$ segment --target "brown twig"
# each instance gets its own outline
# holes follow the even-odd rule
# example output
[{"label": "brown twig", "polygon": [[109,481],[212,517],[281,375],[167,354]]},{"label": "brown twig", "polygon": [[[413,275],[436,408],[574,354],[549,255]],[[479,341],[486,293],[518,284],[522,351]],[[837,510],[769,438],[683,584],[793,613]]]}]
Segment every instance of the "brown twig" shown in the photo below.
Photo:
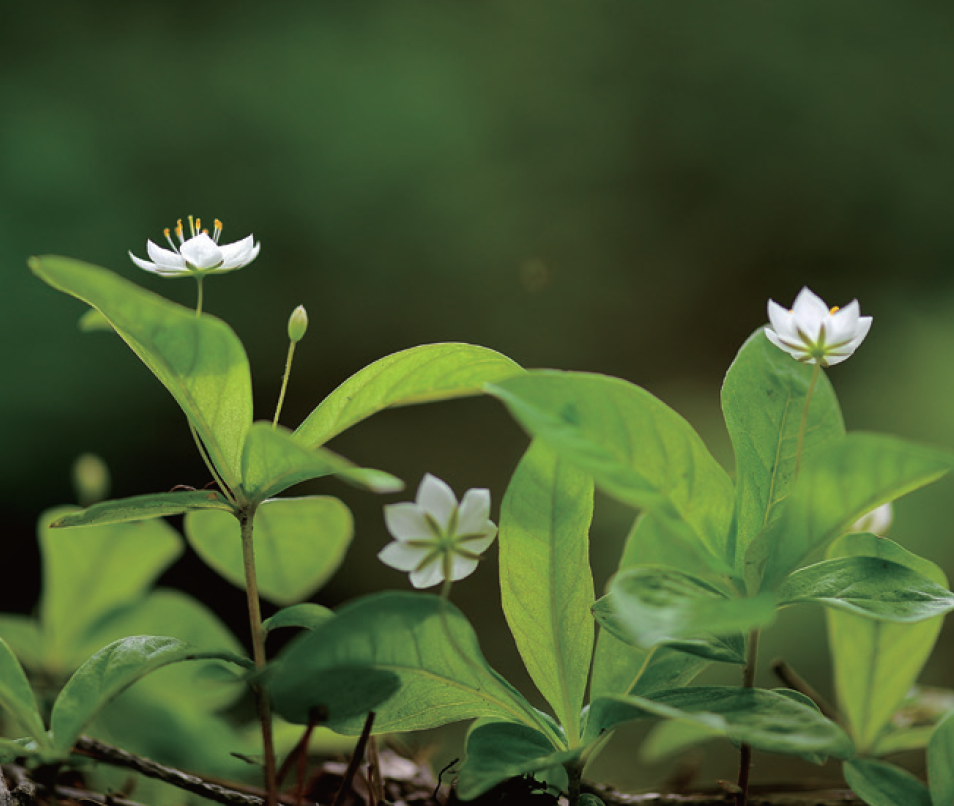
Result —
[{"label": "brown twig", "polygon": [[332,806],[342,806],[345,796],[351,788],[353,780],[365,752],[366,746],[370,737],[375,715],[375,711],[369,711],[361,734],[345,772],[341,785]]},{"label": "brown twig", "polygon": [[779,658],[773,661],[771,665],[772,670],[779,679],[785,686],[805,695],[815,703],[823,715],[835,722],[839,722],[839,716],[837,710],[829,703],[783,659]]}]

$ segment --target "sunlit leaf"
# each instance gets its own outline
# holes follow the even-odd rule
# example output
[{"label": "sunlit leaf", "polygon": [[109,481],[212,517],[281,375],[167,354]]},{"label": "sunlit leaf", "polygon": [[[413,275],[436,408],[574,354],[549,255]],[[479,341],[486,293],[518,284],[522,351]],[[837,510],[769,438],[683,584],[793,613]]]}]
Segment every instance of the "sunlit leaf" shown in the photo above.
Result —
[{"label": "sunlit leaf", "polygon": [[550,447],[535,441],[518,465],[501,506],[499,538],[501,595],[505,616],[527,670],[570,736],[579,736],[579,716],[585,692],[594,643],[594,623],[590,609],[595,598],[588,554],[589,530],[593,509],[593,485],[588,476],[559,458]]},{"label": "sunlit leaf", "polygon": [[477,395],[485,383],[498,381],[524,371],[517,364],[501,354],[483,347],[457,343],[421,345],[387,356],[362,369],[339,386],[311,413],[295,432],[295,438],[305,445],[317,447],[358,422],[386,408]]},{"label": "sunlit leaf", "polygon": [[[326,582],[340,565],[353,536],[353,519],[349,509],[337,498],[325,496],[267,499],[257,509],[252,527],[259,592],[263,598],[280,605],[292,604],[308,598]],[[185,531],[190,544],[203,560],[232,584],[244,589],[245,577],[241,543],[241,530],[238,520],[229,514],[213,511],[192,511],[185,518]]]},{"label": "sunlit leaf", "polygon": [[50,524],[53,528],[76,527],[138,521],[181,514],[194,509],[217,509],[230,512],[234,508],[219,492],[211,490],[200,491],[180,491],[142,495],[128,498],[101,502],[81,510],[67,513]]},{"label": "sunlit leaf", "polygon": [[252,419],[251,379],[248,361],[240,340],[225,323],[207,314],[197,318],[194,311],[169,301],[138,286],[105,269],[78,261],[56,256],[32,257],[28,264],[34,273],[54,288],[76,297],[98,310],[174,397],[198,433],[212,461],[228,486],[236,490],[240,477],[241,454]]},{"label": "sunlit leaf", "polygon": [[47,735],[32,688],[19,662],[5,641],[0,638],[0,709],[7,711],[16,721],[22,729],[27,731],[30,736],[43,746],[47,743]]}]

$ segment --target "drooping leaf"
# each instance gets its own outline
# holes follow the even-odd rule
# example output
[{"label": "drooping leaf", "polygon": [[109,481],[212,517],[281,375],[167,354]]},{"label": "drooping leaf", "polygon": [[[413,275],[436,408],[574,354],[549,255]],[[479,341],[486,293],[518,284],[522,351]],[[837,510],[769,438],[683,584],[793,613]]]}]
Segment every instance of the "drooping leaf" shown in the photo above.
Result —
[{"label": "drooping leaf", "polygon": [[[339,567],[353,536],[353,519],[349,509],[337,498],[325,496],[270,499],[260,505],[255,514],[253,536],[259,592],[263,598],[280,605],[288,605],[306,599],[322,586]],[[230,515],[214,511],[193,511],[185,518],[185,531],[190,544],[204,561],[231,583],[244,589],[245,581],[239,521]]]},{"label": "drooping leaf", "polygon": [[582,748],[558,751],[545,734],[527,725],[479,719],[469,730],[466,745],[466,760],[459,776],[456,789],[457,796],[463,800],[470,800],[483,794],[505,780],[518,776],[538,773],[561,765],[579,756]]},{"label": "drooping leaf", "polygon": [[0,639],[0,709],[7,711],[26,732],[41,746],[45,746],[48,740],[43,720],[40,715],[35,696],[24,671],[16,657],[6,642]]},{"label": "drooping leaf", "polygon": [[457,343],[421,345],[383,358],[362,369],[335,389],[306,419],[295,432],[295,438],[305,446],[318,447],[356,423],[386,408],[476,395],[481,393],[483,384],[500,380],[524,372],[517,364],[501,354],[483,347]]},{"label": "drooping leaf", "polygon": [[[884,755],[882,743],[892,718],[914,685],[933,648],[941,627],[941,618],[933,618],[914,624],[897,624],[861,617],[835,608],[826,608],[830,651],[832,656],[835,686],[840,711],[860,753],[877,752]],[[907,551],[891,540],[864,534],[852,534],[841,537],[829,548],[828,557],[866,557],[881,558],[898,564],[944,588],[947,584],[947,578],[936,565]]]},{"label": "drooping leaf", "polygon": [[[351,670],[362,669],[396,676],[401,693],[376,707],[375,732],[418,730],[482,716],[518,722],[550,733],[550,728],[518,692],[489,667],[480,651],[476,636],[464,616],[453,605],[433,595],[398,592],[384,592],[360,598],[340,608],[333,619],[297,639],[283,653],[265,682],[277,712],[291,722],[307,723],[310,710],[317,706],[334,707],[339,694],[333,689],[316,683],[320,676],[338,669]],[[326,725],[345,735],[359,735],[364,723],[363,714],[338,716],[332,712]]]},{"label": "drooping leaf", "polygon": [[910,773],[892,764],[878,760],[858,758],[847,762],[843,769],[845,780],[855,794],[871,806],[932,806],[932,799],[926,786]]},{"label": "drooping leaf", "polygon": [[249,364],[241,343],[227,324],[207,314],[197,317],[195,312],[152,293],[103,268],[59,256],[33,257],[28,263],[35,274],[54,288],[76,297],[100,311],[116,331],[174,397],[197,432],[213,463],[228,486],[236,490],[239,482],[242,450],[252,420],[252,397]]},{"label": "drooping leaf", "polygon": [[954,803],[954,712],[937,725],[928,745],[927,763],[931,801],[935,806]]},{"label": "drooping leaf", "polygon": [[774,588],[813,555],[822,551],[857,519],[878,506],[938,479],[954,467],[954,455],[893,437],[864,433],[850,433],[804,461],[790,494],[777,509],[778,515],[753,541],[748,552],[749,575],[757,581],[761,576],[763,587]]},{"label": "drooping leaf", "polygon": [[242,465],[243,487],[248,498],[256,503],[272,497],[294,485],[304,481],[334,474],[346,481],[379,493],[397,492],[403,489],[403,482],[383,471],[358,467],[348,460],[326,449],[305,447],[284,429],[272,427],[270,423],[258,422],[253,424],[246,441]]},{"label": "drooping leaf", "polygon": [[[761,529],[775,517],[777,505],[784,499],[795,476],[796,457],[806,397],[814,368],[797,361],[770,343],[760,328],[744,344],[728,372],[722,390],[722,406],[736,461],[737,556],[741,561],[748,546]],[[844,425],[836,396],[825,374],[821,373],[817,379],[806,421],[802,443],[803,460],[844,434]]]},{"label": "drooping leaf", "polygon": [[128,687],[147,674],[166,665],[187,660],[220,659],[248,669],[251,665],[249,661],[226,652],[199,652],[178,639],[154,636],[131,636],[112,643],[95,654],[74,673],[55,701],[51,716],[52,752],[58,757],[66,757],[85,727],[101,709]]},{"label": "drooping leaf", "polygon": [[766,626],[774,620],[776,607],[774,598],[769,594],[760,594],[754,597],[728,597],[703,581],[671,569],[642,567],[624,570],[615,577],[601,607],[608,608],[618,622],[640,646],[647,649],[657,644],[667,644],[688,639],[706,638],[710,636],[738,636],[753,629]]},{"label": "drooping leaf", "polygon": [[722,730],[702,723],[687,720],[672,719],[658,722],[649,732],[639,748],[639,759],[643,764],[657,765],[685,752],[689,748],[716,738],[721,738],[725,735]]},{"label": "drooping leaf", "polygon": [[280,628],[295,627],[311,630],[316,629],[334,616],[333,610],[309,601],[284,608],[263,622],[263,629],[267,632]]},{"label": "drooping leaf", "polygon": [[43,656],[45,651],[43,634],[41,634],[39,622],[34,618],[16,613],[0,613],[0,636],[8,645],[24,666],[32,672],[41,669],[43,665]]},{"label": "drooping leaf", "polygon": [[731,516],[733,492],[731,482],[690,425],[672,409],[641,388],[616,378],[580,373],[533,371],[486,387],[489,393],[501,399],[524,428],[536,437],[550,444],[561,456],[592,475],[598,488],[621,501],[667,518],[673,540],[692,546],[690,550],[704,556],[710,571],[718,575],[731,574],[734,559],[727,556],[727,535]]},{"label": "drooping leaf", "polygon": [[100,502],[84,509],[62,515],[49,525],[54,528],[64,528],[132,522],[180,514],[197,509],[215,509],[231,512],[234,508],[219,492],[210,490],[180,491],[142,495],[123,499]]},{"label": "drooping leaf", "polygon": [[504,612],[525,666],[570,737],[579,737],[579,716],[585,692],[594,643],[594,622],[590,611],[594,598],[592,575],[589,570],[588,533],[593,511],[593,484],[589,477],[558,457],[546,444],[534,442],[522,459],[508,487],[501,509],[499,537],[501,594]]},{"label": "drooping leaf", "polygon": [[693,686],[654,693],[651,698],[629,696],[596,699],[591,706],[587,727],[587,735],[595,735],[636,719],[653,718],[688,719],[718,730],[735,742],[746,743],[757,749],[803,756],[849,758],[855,753],[852,742],[842,729],[822,715],[808,699],[789,691],[709,686]]},{"label": "drooping leaf", "polygon": [[182,540],[178,532],[162,519],[96,525],[73,529],[53,529],[48,524],[70,514],[70,508],[60,508],[43,514],[37,526],[43,571],[43,584],[39,606],[39,618],[43,637],[45,672],[69,672],[88,657],[88,637],[100,620],[116,609],[126,606],[141,598],[158,577],[182,552]]},{"label": "drooping leaf", "polygon": [[802,602],[814,602],[871,618],[902,623],[916,622],[949,612],[954,608],[954,594],[926,577],[904,565],[875,556],[851,556],[826,560],[804,568],[790,575],[777,591],[779,604],[784,605]]}]

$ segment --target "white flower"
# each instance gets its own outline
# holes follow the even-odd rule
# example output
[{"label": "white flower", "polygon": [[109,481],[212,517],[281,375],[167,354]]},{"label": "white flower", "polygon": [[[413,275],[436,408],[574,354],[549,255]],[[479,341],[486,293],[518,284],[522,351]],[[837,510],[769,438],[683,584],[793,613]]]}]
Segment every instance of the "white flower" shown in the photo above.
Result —
[{"label": "white flower", "polygon": [[189,216],[191,237],[185,238],[181,218],[177,223],[175,230],[178,246],[173,240],[168,228],[163,232],[172,250],[163,249],[147,239],[147,251],[151,261],[142,260],[129,252],[134,263],[142,269],[167,277],[198,276],[229,272],[243,267],[255,259],[259,252],[260,244],[254,242],[254,236],[250,235],[239,241],[221,246],[218,241],[222,231],[222,223],[216,218],[212,236],[201,228],[201,218],[195,221]]},{"label": "white flower", "polygon": [[866,336],[871,326],[872,318],[860,316],[857,299],[840,309],[836,307],[829,309],[825,302],[807,288],[803,288],[796,298],[791,310],[787,310],[773,301],[768,301],[768,314],[771,325],[765,328],[765,333],[771,342],[800,361],[819,364],[824,367],[836,364],[850,357]]},{"label": "white flower", "polygon": [[384,508],[386,525],[394,540],[377,555],[382,562],[398,570],[409,572],[411,583],[417,588],[432,587],[448,577],[454,581],[465,578],[477,568],[480,554],[488,548],[496,536],[497,527],[490,519],[490,492],[486,489],[469,489],[459,506],[451,487],[431,474],[426,474],[418,489],[415,502],[389,505]]},{"label": "white flower", "polygon": [[857,532],[865,532],[880,536],[884,536],[891,526],[893,519],[893,508],[891,502],[887,502],[864,515],[852,524],[848,531],[852,533]]}]

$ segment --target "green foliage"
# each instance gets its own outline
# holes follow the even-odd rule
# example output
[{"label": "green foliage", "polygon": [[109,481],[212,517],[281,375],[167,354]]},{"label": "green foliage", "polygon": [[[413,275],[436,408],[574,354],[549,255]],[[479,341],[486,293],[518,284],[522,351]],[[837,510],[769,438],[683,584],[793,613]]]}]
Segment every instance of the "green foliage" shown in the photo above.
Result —
[{"label": "green foliage", "polygon": [[263,629],[269,632],[274,629],[292,627],[302,628],[312,630],[329,620],[335,614],[330,609],[311,602],[305,602],[284,608],[263,622]]},{"label": "green foliage", "polygon": [[172,492],[148,494],[122,499],[100,502],[84,509],[62,515],[49,525],[54,528],[64,528],[133,522],[182,514],[189,511],[199,509],[213,509],[232,512],[234,507],[219,493],[212,490],[192,491],[184,490]]},{"label": "green foliage", "polygon": [[[921,782],[910,773],[892,764],[872,759],[856,759],[844,764],[844,775],[848,784],[854,792],[870,806],[897,806],[901,804],[908,806],[932,806],[932,800],[928,790]],[[934,802],[933,806],[942,806],[943,802]]]},{"label": "green foliage", "polygon": [[39,712],[36,699],[21,665],[7,644],[0,638],[0,707],[12,716],[20,728],[27,731],[28,735],[43,748],[48,743],[44,724]]},{"label": "green foliage", "polygon": [[501,596],[504,612],[525,666],[566,731],[572,747],[579,735],[579,716],[585,692],[594,643],[594,626],[590,611],[594,598],[592,576],[584,570],[589,568],[588,532],[592,516],[593,497],[592,480],[557,456],[546,444],[534,442],[518,465],[502,503],[499,535]]},{"label": "green foliage", "polygon": [[928,766],[931,800],[934,806],[943,806],[954,802],[954,712],[939,723],[934,731],[928,746],[927,762]]},{"label": "green foliage", "polygon": [[[259,592],[264,598],[281,605],[288,605],[309,597],[333,574],[340,564],[353,536],[353,520],[349,509],[338,498],[323,496],[266,500],[257,508],[254,519],[256,560]],[[239,522],[228,514],[207,510],[190,512],[185,519],[186,534],[190,544],[202,559],[227,580],[240,587],[244,587],[245,579]]]}]

